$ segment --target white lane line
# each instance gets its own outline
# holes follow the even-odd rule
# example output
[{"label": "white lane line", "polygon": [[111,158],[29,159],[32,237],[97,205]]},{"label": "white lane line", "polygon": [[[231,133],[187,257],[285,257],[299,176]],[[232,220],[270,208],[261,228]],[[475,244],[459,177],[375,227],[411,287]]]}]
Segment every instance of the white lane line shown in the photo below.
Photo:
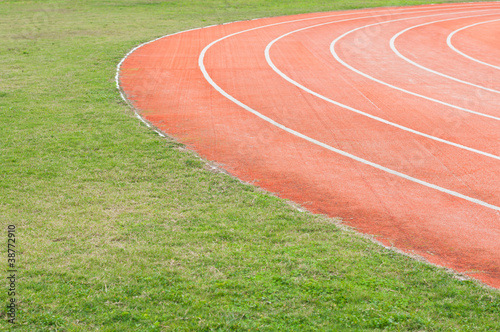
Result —
[{"label": "white lane line", "polygon": [[500,156],[472,148],[437,137],[412,129],[387,120],[362,111],[341,103],[333,100],[308,88],[294,80],[282,72],[273,62],[270,56],[270,50],[274,44],[283,38],[295,33],[309,29],[331,24],[355,20],[353,19],[347,19],[338,21],[319,24],[295,30],[287,33],[275,39],[268,44],[265,50],[265,58],[270,67],[279,75],[288,82],[294,85],[304,91],[320,99],[350,111],[367,117],[380,122],[417,135],[465,150],[475,153],[498,160],[500,160]]},{"label": "white lane line", "polygon": [[[330,46],[330,50],[334,58],[340,63],[347,68],[360,75],[373,81],[399,91],[430,101],[452,108],[460,110],[469,113],[484,117],[495,120],[500,121],[500,117],[498,117],[491,115],[472,110],[458,106],[439,100],[410,91],[393,85],[376,78],[365,73],[353,67],[340,58],[340,57],[335,50],[335,47],[339,41],[348,35],[360,30],[376,25],[390,23],[404,20],[408,19],[399,19],[388,21],[362,26],[349,31],[340,36],[333,41]],[[421,18],[419,17],[413,17],[416,18]]]},{"label": "white lane line", "polygon": [[211,86],[222,95],[232,102],[263,120],[286,132],[326,149],[364,164],[407,180],[450,195],[493,210],[500,211],[500,207],[462,194],[436,185],[410,176],[388,168],[364,159],[328,145],[285,126],[253,109],[247,105],[233,97],[219,86],[211,77],[207,71],[204,63],[205,55],[210,48],[216,44],[228,38],[247,32],[278,25],[276,24],[272,24],[249,29],[227,35],[212,42],[205,47],[200,54],[198,61],[200,69],[204,77]]},{"label": "white lane line", "polygon": [[479,25],[489,23],[500,21],[500,19],[495,19],[497,20],[493,20],[482,22],[477,23],[463,27],[451,33],[447,38],[447,44],[452,50],[465,57],[471,60],[484,65],[500,70],[500,66],[496,66],[492,64],[488,63],[482,61],[472,57],[459,50],[453,45],[451,41],[454,35],[459,32],[466,29]]},{"label": "white lane line", "polygon": [[498,15],[498,13],[493,14],[489,13],[491,14],[469,16],[457,18],[448,19],[435,21],[417,25],[407,28],[401,31],[393,36],[390,41],[390,46],[393,51],[398,57],[415,66],[424,70],[432,73],[436,75],[441,76],[454,81],[468,85],[491,92],[496,93],[500,93],[500,91],[482,86],[447,75],[424,66],[412,60],[401,54],[395,45],[396,39],[400,37],[403,34],[413,29],[424,26],[438,23],[443,22],[464,19],[468,18],[481,17],[493,15]]}]

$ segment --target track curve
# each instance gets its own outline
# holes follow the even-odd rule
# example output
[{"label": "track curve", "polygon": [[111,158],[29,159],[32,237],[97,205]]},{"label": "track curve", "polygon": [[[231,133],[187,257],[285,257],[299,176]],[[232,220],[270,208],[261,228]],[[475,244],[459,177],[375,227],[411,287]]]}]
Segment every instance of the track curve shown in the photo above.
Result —
[{"label": "track curve", "polygon": [[486,26],[500,26],[483,22],[500,19],[500,2],[384,8],[280,17],[233,23],[189,31],[161,38],[133,50],[119,65],[119,84],[127,100],[140,112],[140,116],[163,132],[175,137],[206,158],[220,163],[232,174],[302,204],[311,211],[343,217],[344,222],[376,237],[383,244],[425,257],[430,262],[449,267],[500,289],[500,117],[499,70],[473,60],[480,55],[456,52],[467,49],[467,42],[481,44],[484,51],[499,52],[493,37],[475,40],[472,30]]},{"label": "track curve", "polygon": [[[498,31],[500,28],[499,18],[491,21],[480,22],[469,25],[456,30],[447,36],[447,42],[448,46],[458,53],[471,60],[496,69],[500,69],[500,50],[487,50],[491,52],[484,52],[480,44],[476,45],[467,44],[467,40],[471,38],[464,38],[463,45],[470,49],[470,52],[475,54],[476,57],[466,54],[455,47],[452,42],[452,38],[457,34],[459,35],[467,33],[471,33],[476,36],[482,36],[477,42],[481,42],[481,38],[486,40],[486,45],[493,44],[500,44],[500,39],[499,35],[491,32]],[[492,28],[487,28],[484,24],[492,24],[494,23],[497,25]],[[484,62],[478,58],[485,58]],[[491,63],[485,62],[486,61],[491,61]]]}]

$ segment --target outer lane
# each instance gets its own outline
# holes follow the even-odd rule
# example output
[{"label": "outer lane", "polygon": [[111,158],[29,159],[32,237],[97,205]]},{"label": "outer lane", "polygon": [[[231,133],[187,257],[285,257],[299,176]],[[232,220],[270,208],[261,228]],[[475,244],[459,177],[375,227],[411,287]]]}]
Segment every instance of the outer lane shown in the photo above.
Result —
[{"label": "outer lane", "polygon": [[[245,29],[285,20],[278,18],[259,21],[243,22],[191,32],[163,39],[139,49],[124,61],[120,78],[123,89],[145,117],[163,130],[189,144],[205,157],[224,163],[230,172],[247,180],[258,179],[261,186],[303,203],[312,202],[307,206],[310,210],[353,218],[353,224],[366,232],[382,235],[381,241],[387,244],[393,243],[407,250],[414,250],[435,262],[464,271],[486,269],[486,273],[476,276],[493,285],[498,278],[498,229],[492,231],[489,220],[498,220],[498,214],[472,204],[412,183],[408,183],[335,154],[283,132],[240,109],[210,88],[196,69],[196,58],[204,46],[222,36]],[[301,26],[296,22],[259,31],[230,43],[223,43],[207,52],[207,69],[220,84],[243,100],[272,117],[281,119],[289,125],[309,123],[305,129],[323,136],[339,146],[362,150],[369,147],[368,154],[377,154],[382,145],[367,145],[360,133],[380,136],[378,143],[386,144],[388,136],[356,118],[335,110],[314,98],[308,97],[272,73],[263,58],[262,51],[271,38]],[[414,163],[410,155],[399,161],[389,149],[382,153],[394,163]],[[474,226],[471,242],[464,244],[459,235],[471,230],[471,222]],[[449,249],[453,247],[454,255],[442,248],[432,246],[438,242]],[[426,212],[415,210],[415,206],[425,206]],[[262,84],[266,82],[264,89],[257,88],[256,82]],[[407,139],[393,142],[394,147]],[[351,132],[358,132],[353,138],[349,136]],[[356,10],[351,16],[361,15]],[[420,165],[422,172],[429,171]],[[463,252],[458,257],[456,250]],[[478,250],[484,253],[478,257]],[[475,259],[476,265],[469,265]]]}]

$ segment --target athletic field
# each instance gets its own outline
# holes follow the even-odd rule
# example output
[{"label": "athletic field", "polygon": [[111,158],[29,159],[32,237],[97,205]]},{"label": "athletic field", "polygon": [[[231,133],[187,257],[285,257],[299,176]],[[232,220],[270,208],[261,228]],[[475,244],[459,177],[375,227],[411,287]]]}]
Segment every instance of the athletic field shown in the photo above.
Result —
[{"label": "athletic field", "polygon": [[[0,293],[4,308],[0,325],[3,330],[36,331],[344,331],[378,330],[443,331],[494,331],[500,329],[500,294],[495,287],[495,256],[480,256],[482,250],[494,253],[497,240],[484,230],[497,215],[491,207],[498,206],[496,142],[483,140],[495,136],[497,75],[494,38],[500,4],[492,2],[459,4],[444,2],[441,13],[427,1],[77,1],[49,1],[0,1],[0,82],[1,148],[0,204],[4,244],[4,288]],[[394,192],[402,193],[397,209],[388,193],[374,199],[346,185],[335,191],[336,202],[320,200],[332,191],[331,185],[307,194],[308,184],[297,175],[289,183],[279,177],[285,171],[318,170],[320,157],[363,175],[391,170],[411,178],[386,179]],[[128,53],[139,45],[179,32],[228,22],[240,22],[188,32],[197,35],[188,46],[199,51],[195,56],[178,47],[159,49],[158,59],[174,49],[181,55],[170,62],[182,80],[196,70],[200,79],[189,83],[200,89],[195,96],[173,85],[173,71],[150,80],[138,81],[142,67],[126,63],[150,56],[156,41]],[[423,96],[474,112],[463,116],[470,132],[429,129],[413,117],[381,112],[366,120],[360,112],[368,113],[376,95],[389,98],[388,104],[400,102],[390,84],[413,94],[404,109],[416,108],[430,122],[456,125],[451,112],[435,115],[442,108]],[[414,85],[395,76],[382,76],[384,66],[366,66],[362,54],[372,61],[388,58],[367,52],[383,44],[366,42],[366,52],[347,58],[349,45],[360,45],[353,30],[372,24],[367,35],[380,37],[401,68],[412,65],[418,73],[432,74],[434,85]],[[438,156],[427,169],[432,175],[386,160],[373,151],[386,151],[389,157],[407,151],[407,144],[422,145]],[[354,88],[368,96],[349,105],[349,95],[331,95],[336,90],[324,84],[331,69],[346,75],[350,67],[363,72],[361,86]],[[390,237],[397,219],[385,218],[393,210],[411,219],[409,197],[422,193],[422,209],[431,220],[421,234],[403,231],[416,229],[410,222],[399,228],[407,237]],[[345,120],[338,128],[307,125],[297,130],[305,117],[314,120],[332,104],[326,98],[357,110],[346,115],[334,106],[332,118]],[[381,140],[369,139],[381,150],[363,150],[345,128],[351,117],[359,117],[358,124]],[[179,110],[158,102],[158,91],[175,91],[176,103],[206,100],[200,110],[187,103]],[[437,248],[426,234],[473,233],[476,241],[444,239]],[[450,57],[434,61],[419,53],[435,47],[443,39]],[[281,127],[269,128],[256,113],[243,114],[220,90]],[[344,162],[319,149],[301,146],[318,142],[343,152]],[[474,31],[486,39],[471,51],[462,42]],[[414,131],[398,135],[394,126],[379,130],[374,117]],[[474,70],[468,71],[444,66],[453,59],[474,63]],[[318,114],[305,116],[290,109],[302,103],[313,105]],[[214,118],[222,115],[228,123],[204,122],[208,128],[196,122],[205,111]],[[337,181],[356,184],[354,175],[337,167]],[[367,173],[349,155],[382,166]],[[368,16],[362,24],[352,21],[333,26],[327,24],[343,15],[345,20]],[[394,150],[384,149],[382,134],[399,139]],[[458,100],[471,88],[484,104],[477,108],[477,100]],[[321,60],[337,55],[338,68],[321,67]],[[241,78],[253,77],[253,83],[236,77],[220,64],[235,65]],[[276,150],[291,129],[303,136],[285,139],[288,150]],[[273,115],[273,105],[284,95],[288,106]],[[267,31],[259,27],[293,20],[298,21]],[[394,21],[387,36],[374,25]],[[455,92],[443,91],[450,77],[457,79]],[[473,257],[493,257],[487,265],[474,265]],[[416,32],[437,27],[436,39]],[[308,178],[317,184],[328,179],[311,172]],[[310,163],[296,166],[293,151]],[[229,133],[215,145],[213,133]],[[250,28],[249,35],[223,38]],[[300,64],[302,71],[297,71],[297,58],[315,59]],[[472,174],[454,182],[457,171]],[[365,202],[374,212],[360,214]],[[254,92],[255,81],[269,84]],[[357,9],[401,5],[418,7]],[[115,88],[118,64],[121,91]],[[226,139],[236,127],[238,134],[230,141]],[[244,73],[251,60],[258,66]],[[315,71],[314,80],[300,74]],[[386,82],[383,87],[366,76]],[[411,52],[411,45],[427,46]],[[275,168],[265,168],[271,159]],[[461,160],[463,168],[452,169]],[[447,202],[444,212],[438,203]],[[310,99],[294,99],[300,94]]]}]

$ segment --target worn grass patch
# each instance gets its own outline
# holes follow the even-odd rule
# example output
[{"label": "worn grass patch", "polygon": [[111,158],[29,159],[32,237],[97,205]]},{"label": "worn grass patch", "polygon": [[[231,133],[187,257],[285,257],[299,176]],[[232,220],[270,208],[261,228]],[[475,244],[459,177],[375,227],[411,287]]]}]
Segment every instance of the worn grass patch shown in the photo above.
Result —
[{"label": "worn grass patch", "polygon": [[[493,331],[500,329],[500,295],[473,282],[458,280],[441,269],[426,265],[382,248],[361,237],[337,227],[331,219],[299,212],[287,203],[228,176],[209,172],[194,154],[183,151],[177,143],[159,137],[139,122],[120,98],[114,84],[115,66],[132,47],[159,36],[195,27],[250,18],[370,6],[429,3],[425,1],[304,1],[224,0],[157,1],[136,0],[48,1],[0,1],[0,218],[5,240],[8,224],[16,224],[18,241],[17,324],[7,324],[5,310],[1,312],[0,329],[26,331],[193,331],[260,330],[276,331],[353,330]],[[0,298],[3,308],[9,300],[6,280]]]}]

